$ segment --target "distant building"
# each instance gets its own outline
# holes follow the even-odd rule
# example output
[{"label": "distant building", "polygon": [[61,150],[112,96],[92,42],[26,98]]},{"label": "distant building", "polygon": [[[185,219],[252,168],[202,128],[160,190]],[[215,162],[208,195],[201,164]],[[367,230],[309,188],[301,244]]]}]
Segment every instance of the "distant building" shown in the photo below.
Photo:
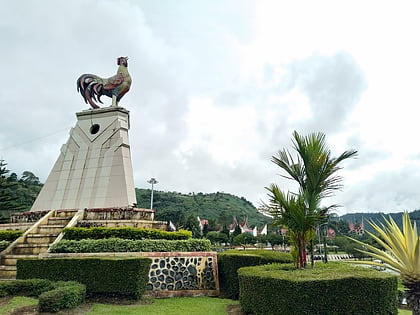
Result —
[{"label": "distant building", "polygon": [[198,217],[197,215],[197,219],[199,223],[199,226],[202,233],[204,226],[204,225],[208,225],[208,220],[204,219],[200,219],[199,215]]},{"label": "distant building", "polygon": [[243,221],[239,223],[236,218],[237,217],[233,217],[233,222],[228,226],[229,232],[229,233],[233,233],[234,232],[236,227],[239,226],[241,233],[248,233],[253,235],[254,236],[263,235],[267,235],[267,224],[265,225],[259,233],[258,232],[257,226],[254,226],[254,228],[249,228],[248,225],[248,218],[246,217]]},{"label": "distant building", "polygon": [[364,221],[362,217],[362,222],[357,224],[358,223],[350,222],[348,224],[349,228],[349,232],[358,235],[363,235],[365,231],[364,230]]}]

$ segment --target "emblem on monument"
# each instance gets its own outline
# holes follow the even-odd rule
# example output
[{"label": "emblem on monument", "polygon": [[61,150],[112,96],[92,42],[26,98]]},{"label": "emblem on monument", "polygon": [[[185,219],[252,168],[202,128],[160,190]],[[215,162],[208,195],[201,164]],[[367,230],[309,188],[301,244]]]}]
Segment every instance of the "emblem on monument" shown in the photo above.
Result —
[{"label": "emblem on monument", "polygon": [[79,77],[77,81],[77,91],[81,94],[84,99],[85,103],[90,104],[92,108],[99,108],[100,106],[96,102],[104,103],[100,99],[103,94],[113,99],[111,106],[117,106],[120,100],[129,90],[132,82],[131,77],[128,71],[128,57],[119,57],[117,60],[118,69],[117,74],[109,78],[104,78],[91,74],[84,74]]}]

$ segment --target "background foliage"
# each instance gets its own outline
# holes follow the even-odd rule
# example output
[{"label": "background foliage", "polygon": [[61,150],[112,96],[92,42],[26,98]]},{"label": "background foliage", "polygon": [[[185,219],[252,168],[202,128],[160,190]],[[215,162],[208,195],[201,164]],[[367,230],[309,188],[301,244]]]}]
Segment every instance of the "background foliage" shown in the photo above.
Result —
[{"label": "background foliage", "polygon": [[[249,227],[256,225],[262,228],[263,225],[272,221],[270,218],[258,212],[257,208],[250,202],[243,197],[238,197],[227,193],[219,192],[206,194],[201,192],[197,193],[183,194],[176,192],[172,192],[154,191],[154,200],[153,204],[156,211],[155,216],[155,220],[170,221],[175,224],[177,228],[184,227],[187,223],[188,218],[192,215],[209,221],[209,230],[217,230],[223,228],[224,225],[228,225],[232,223],[232,217],[235,216],[238,220],[242,220],[248,216]],[[150,208],[150,203],[151,189],[142,189],[136,188],[137,204],[139,208]]]},{"label": "background foliage", "polygon": [[20,178],[18,177],[16,173],[12,173],[6,168],[7,164],[4,160],[0,160],[0,223],[7,222],[10,215],[10,213],[29,210],[36,198],[42,187],[38,177],[31,172],[27,171],[23,172]]}]

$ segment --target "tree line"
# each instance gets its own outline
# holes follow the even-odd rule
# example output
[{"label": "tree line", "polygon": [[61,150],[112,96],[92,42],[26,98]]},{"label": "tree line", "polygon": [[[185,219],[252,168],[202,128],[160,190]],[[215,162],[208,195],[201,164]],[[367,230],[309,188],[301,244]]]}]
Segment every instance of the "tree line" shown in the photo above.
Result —
[{"label": "tree line", "polygon": [[24,171],[20,177],[15,173],[7,169],[7,164],[4,160],[0,160],[0,223],[8,222],[11,213],[30,210],[32,205],[40,191],[43,185],[35,174],[29,171]]}]

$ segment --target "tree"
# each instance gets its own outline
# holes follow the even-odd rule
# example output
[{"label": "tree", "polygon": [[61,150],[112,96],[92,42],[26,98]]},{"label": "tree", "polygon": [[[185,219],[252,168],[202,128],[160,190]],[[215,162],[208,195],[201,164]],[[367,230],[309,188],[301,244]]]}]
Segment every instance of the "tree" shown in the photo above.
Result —
[{"label": "tree", "polygon": [[353,150],[343,152],[339,157],[333,158],[330,151],[326,145],[324,133],[313,133],[306,136],[301,136],[295,131],[292,138],[293,149],[297,154],[297,158],[293,158],[292,154],[286,149],[279,151],[277,156],[272,156],[272,162],[287,173],[283,177],[296,181],[300,190],[296,193],[283,193],[276,184],[271,184],[268,188],[269,204],[264,204],[262,210],[273,216],[276,224],[288,226],[293,244],[297,247],[296,268],[306,268],[306,246],[315,234],[315,226],[324,222],[330,210],[337,206],[321,207],[321,200],[332,195],[334,191],[342,188],[341,177],[335,174],[342,168],[338,165],[344,160],[357,155],[357,151]]},{"label": "tree", "polygon": [[402,232],[390,215],[388,220],[384,218],[385,224],[378,225],[371,221],[369,223],[378,235],[376,235],[368,231],[365,232],[374,239],[384,250],[358,240],[354,239],[353,240],[363,246],[367,250],[359,250],[363,253],[380,260],[386,264],[374,262],[362,262],[392,270],[399,273],[403,284],[407,289],[407,301],[408,305],[412,310],[412,315],[420,315],[420,237],[417,231],[417,226],[411,222],[408,212],[403,212],[403,227]]},{"label": "tree", "polygon": [[203,226],[202,235],[205,237],[209,231],[209,224],[205,223]]},{"label": "tree", "polygon": [[260,247],[265,248],[267,244],[267,235],[261,234],[260,234],[256,236],[255,239],[257,242],[259,246]]},{"label": "tree", "polygon": [[342,219],[340,219],[337,221],[329,222],[329,227],[331,227],[335,231],[337,235],[344,235],[348,234],[349,230],[348,222]]},{"label": "tree", "polygon": [[237,224],[236,224],[235,228],[232,234],[232,236],[233,238],[242,233],[242,231],[239,225]]},{"label": "tree", "polygon": [[229,240],[230,234],[230,232],[226,224],[223,225],[223,230],[222,228],[221,233],[225,234],[228,240]]},{"label": "tree", "polygon": [[234,245],[238,245],[243,247],[245,251],[246,244],[247,245],[251,245],[255,244],[256,240],[254,236],[248,233],[243,233],[234,237],[232,242]]},{"label": "tree", "polygon": [[9,213],[13,211],[18,211],[23,209],[22,205],[18,203],[19,198],[16,194],[16,190],[20,187],[19,186],[18,182],[9,179],[8,173],[10,172],[6,167],[7,163],[4,162],[4,160],[0,160],[0,207],[1,215],[0,213],[1,220],[5,220]]},{"label": "tree", "polygon": [[225,233],[214,231],[209,231],[205,237],[213,244],[217,243],[219,244],[223,243],[227,243],[228,239],[228,237]]},{"label": "tree", "polygon": [[271,245],[271,246],[274,251],[274,247],[277,245],[286,245],[284,244],[288,242],[287,241],[283,235],[272,233],[268,234],[267,233],[266,239]]},{"label": "tree", "polygon": [[201,231],[198,219],[197,218],[197,217],[192,214],[188,217],[185,225],[185,229],[191,231],[193,235],[193,238],[201,238]]}]

